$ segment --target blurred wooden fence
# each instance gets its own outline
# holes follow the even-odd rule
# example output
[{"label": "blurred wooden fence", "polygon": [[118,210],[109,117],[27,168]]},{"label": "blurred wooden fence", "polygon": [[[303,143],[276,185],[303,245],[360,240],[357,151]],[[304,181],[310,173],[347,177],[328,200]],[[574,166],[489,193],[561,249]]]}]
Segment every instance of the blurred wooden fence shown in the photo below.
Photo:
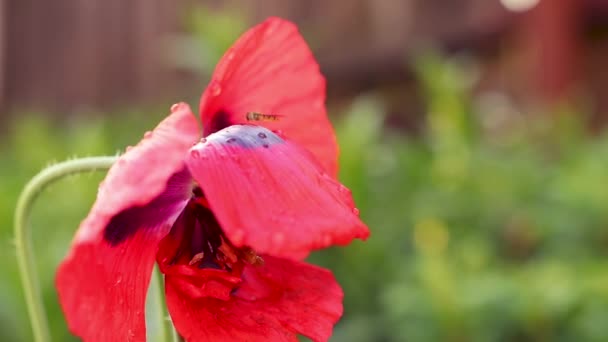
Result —
[{"label": "blurred wooden fence", "polygon": [[7,104],[21,104],[59,108],[83,105],[92,106],[153,99],[162,89],[166,89],[172,77],[160,60],[160,42],[162,35],[173,30],[176,18],[175,7],[170,0],[81,0],[57,0],[51,1],[29,0],[0,0],[0,42],[2,46],[0,53],[0,102]]},{"label": "blurred wooden fence", "polygon": [[[401,84],[412,79],[404,63],[406,56],[423,44],[435,42],[445,49],[474,51],[478,54],[495,55],[506,46],[534,48],[540,44],[551,55],[532,57],[531,68],[542,68],[542,72],[528,72],[502,73],[501,82],[517,73],[514,89],[531,82],[552,91],[563,86],[559,82],[569,83],[582,75],[575,69],[582,51],[564,51],[573,48],[583,50],[578,31],[590,13],[606,21],[607,0],[541,0],[541,7],[522,17],[508,13],[497,0],[314,0],[302,1],[262,0],[251,2],[236,0],[195,1],[141,0],[0,0],[0,108],[27,106],[67,110],[84,106],[101,107],[128,103],[137,104],[158,100],[160,96],[171,96],[184,78],[166,62],[163,42],[166,34],[177,31],[180,8],[196,3],[218,7],[241,8],[254,22],[270,15],[278,15],[296,21],[311,43],[329,81],[332,96],[346,96],[387,84]],[[559,23],[566,23],[567,32]]]}]

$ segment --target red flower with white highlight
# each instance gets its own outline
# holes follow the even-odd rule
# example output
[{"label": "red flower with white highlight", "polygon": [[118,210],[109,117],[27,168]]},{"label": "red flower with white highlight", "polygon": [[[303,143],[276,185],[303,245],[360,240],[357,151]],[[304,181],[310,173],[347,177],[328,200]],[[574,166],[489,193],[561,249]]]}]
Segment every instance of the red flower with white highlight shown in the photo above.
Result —
[{"label": "red flower with white highlight", "polygon": [[[342,312],[342,291],[330,271],[300,261],[310,252],[336,244],[344,245],[356,238],[367,238],[369,231],[359,218],[349,190],[336,181],[337,163],[337,144],[324,107],[325,81],[311,52],[293,24],[277,18],[271,18],[245,33],[222,58],[201,100],[200,111],[204,138],[200,139],[198,123],[187,104],[174,104],[170,115],[152,132],[146,133],[142,141],[119,158],[100,187],[97,199],[90,213],[80,226],[68,255],[59,268],[56,281],[61,303],[71,331],[86,341],[145,341],[144,305],[153,265],[157,261],[164,276],[167,304],[176,329],[188,341],[297,341],[297,333],[318,341],[327,341]],[[248,112],[276,114],[277,120],[252,120]]]}]

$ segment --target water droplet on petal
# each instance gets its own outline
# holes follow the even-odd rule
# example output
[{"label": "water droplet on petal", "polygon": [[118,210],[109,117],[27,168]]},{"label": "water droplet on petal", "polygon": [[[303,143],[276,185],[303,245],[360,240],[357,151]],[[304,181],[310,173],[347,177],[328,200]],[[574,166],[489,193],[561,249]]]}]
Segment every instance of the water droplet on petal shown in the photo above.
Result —
[{"label": "water droplet on petal", "polygon": [[353,208],[353,210],[352,210],[354,215],[359,216],[360,212],[361,211],[357,208]]},{"label": "water droplet on petal", "polygon": [[232,138],[227,139],[226,142],[228,143],[232,143],[236,141],[236,138],[230,137]]},{"label": "water droplet on petal", "polygon": [[231,241],[236,245],[238,246],[243,245],[243,241],[245,236],[245,232],[241,229],[238,229],[234,231],[231,237]]},{"label": "water droplet on petal", "polygon": [[152,131],[149,131],[145,132],[143,137],[146,139],[151,138],[153,134],[153,132]]},{"label": "water droplet on petal", "polygon": [[200,156],[200,154],[198,150],[194,149],[190,151],[191,157],[195,158],[199,158]]},{"label": "water droplet on petal", "polygon": [[220,85],[216,83],[215,82],[212,86],[211,84],[211,92],[212,96],[219,96],[221,94],[222,90]]},{"label": "water droplet on petal", "polygon": [[130,146],[130,145],[126,147],[125,151],[128,152],[134,147],[132,146]]},{"label": "water droplet on petal", "polygon": [[231,52],[226,56],[227,60],[231,60],[234,59],[235,55],[235,53],[233,52]]},{"label": "water droplet on petal", "polygon": [[265,133],[261,132],[260,132],[257,134],[259,138],[265,139],[267,137]]},{"label": "water droplet on petal", "polygon": [[200,143],[206,143],[207,141],[207,139],[205,138],[201,138],[200,141]]},{"label": "water droplet on petal", "polygon": [[339,191],[344,194],[349,194],[351,193],[349,189],[343,185],[341,184],[339,184]]},{"label": "water droplet on petal", "polygon": [[282,246],[285,240],[285,237],[283,233],[279,232],[276,232],[272,237],[272,242],[273,244],[278,246]]},{"label": "water droplet on petal", "polygon": [[180,103],[177,103],[173,104],[170,108],[171,112],[175,112],[180,106]]}]

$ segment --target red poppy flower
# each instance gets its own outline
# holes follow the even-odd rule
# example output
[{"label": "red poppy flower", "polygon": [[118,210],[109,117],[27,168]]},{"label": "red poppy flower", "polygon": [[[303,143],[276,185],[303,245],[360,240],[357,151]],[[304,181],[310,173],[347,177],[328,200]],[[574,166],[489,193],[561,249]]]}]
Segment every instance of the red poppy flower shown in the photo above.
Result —
[{"label": "red poppy flower", "polygon": [[[153,131],[145,134],[143,140],[120,157],[100,186],[96,202],[77,232],[70,252],[59,268],[56,281],[62,306],[71,331],[87,341],[145,341],[144,304],[153,265],[156,260],[165,276],[166,301],[176,329],[188,341],[296,341],[296,334],[302,334],[319,341],[328,339],[335,323],[342,314],[342,291],[330,271],[299,261],[311,251],[369,236],[368,228],[360,221],[349,190],[335,180],[337,152],[335,137],[324,107],[325,82],[309,49],[293,24],[277,18],[271,18],[245,33],[223,57],[216,69],[211,83],[202,96],[200,110],[204,138],[200,139],[198,123],[187,104],[174,104],[170,115]],[[278,120],[248,120],[248,112],[272,113]]]}]

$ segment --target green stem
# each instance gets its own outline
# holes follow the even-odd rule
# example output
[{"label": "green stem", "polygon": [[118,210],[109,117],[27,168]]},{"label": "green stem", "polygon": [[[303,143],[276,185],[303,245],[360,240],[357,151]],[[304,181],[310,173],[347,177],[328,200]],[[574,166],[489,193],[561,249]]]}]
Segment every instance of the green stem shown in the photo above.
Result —
[{"label": "green stem", "polygon": [[164,278],[158,267],[154,267],[153,281],[157,282],[151,286],[154,290],[153,294],[156,298],[153,302],[159,306],[155,312],[158,316],[156,318],[159,324],[159,334],[161,341],[172,341],[173,335],[172,331],[173,327],[170,320],[168,319],[166,310],[163,309],[167,306],[165,305],[164,284]]},{"label": "green stem", "polygon": [[172,331],[172,342],[183,342],[185,341],[179,334],[175,328],[173,326]]},{"label": "green stem", "polygon": [[90,157],[86,158],[70,160],[47,167],[30,180],[20,195],[15,211],[14,228],[17,261],[23,286],[26,303],[35,342],[46,342],[50,341],[48,321],[43,304],[37,270],[34,262],[35,258],[32,245],[31,234],[28,223],[28,219],[34,202],[43,189],[52,183],[68,175],[89,171],[95,171],[108,170],[118,157]]}]

